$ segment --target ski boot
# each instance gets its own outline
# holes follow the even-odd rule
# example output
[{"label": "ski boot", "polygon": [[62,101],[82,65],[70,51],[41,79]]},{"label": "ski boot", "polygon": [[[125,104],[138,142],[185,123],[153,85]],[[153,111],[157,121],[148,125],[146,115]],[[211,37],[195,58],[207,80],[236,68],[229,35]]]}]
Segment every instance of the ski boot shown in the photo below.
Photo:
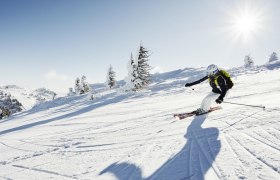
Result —
[{"label": "ski boot", "polygon": [[204,109],[200,108],[199,107],[196,111],[196,116],[203,114],[207,113],[206,112]]}]

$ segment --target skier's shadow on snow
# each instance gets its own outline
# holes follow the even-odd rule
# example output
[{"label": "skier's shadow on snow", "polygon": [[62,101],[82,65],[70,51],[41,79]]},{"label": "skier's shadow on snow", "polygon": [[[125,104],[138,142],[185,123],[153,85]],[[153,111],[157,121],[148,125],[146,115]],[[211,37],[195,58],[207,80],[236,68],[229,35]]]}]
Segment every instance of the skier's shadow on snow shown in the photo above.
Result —
[{"label": "skier's shadow on snow", "polygon": [[[169,159],[149,177],[143,177],[142,170],[138,167],[136,165],[124,162],[125,163],[114,163],[109,166],[100,173],[100,175],[107,173],[111,173],[115,175],[119,180],[125,180],[130,179],[137,180],[144,179],[177,180],[190,179],[203,180],[207,172],[211,170],[215,175],[215,169],[211,168],[216,157],[220,150],[221,146],[219,139],[218,141],[219,130],[213,127],[207,128],[202,128],[202,125],[208,115],[202,115],[194,118],[189,126],[188,125],[187,131],[184,137],[188,140],[186,144],[176,155]],[[216,174],[218,177],[220,176]]]}]

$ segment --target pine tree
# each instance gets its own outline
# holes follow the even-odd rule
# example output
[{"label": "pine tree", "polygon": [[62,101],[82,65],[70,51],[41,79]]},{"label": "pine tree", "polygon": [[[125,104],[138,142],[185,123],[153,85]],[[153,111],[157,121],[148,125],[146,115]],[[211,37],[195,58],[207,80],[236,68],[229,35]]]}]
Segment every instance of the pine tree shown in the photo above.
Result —
[{"label": "pine tree", "polygon": [[249,68],[254,66],[254,62],[251,56],[250,55],[246,55],[248,56],[245,56],[244,60],[245,64],[245,68]]},{"label": "pine tree", "polygon": [[127,91],[136,89],[135,85],[134,83],[137,76],[137,64],[136,64],[132,54],[131,52],[131,56],[129,61],[128,62],[127,67],[128,75],[125,79],[126,84],[125,85],[124,89],[127,90]]},{"label": "pine tree", "polygon": [[81,88],[82,86],[81,90],[81,94],[88,93],[90,90],[89,83],[88,85],[86,76],[83,75],[81,79]]},{"label": "pine tree", "polygon": [[[18,100],[11,96],[11,94],[3,93],[5,92],[0,91],[0,108],[2,111],[2,116],[8,116],[12,113],[14,113],[19,112],[23,110],[23,106],[22,105]],[[0,114],[0,118],[1,120],[1,116]]]},{"label": "pine tree", "polygon": [[137,52],[136,58],[134,61],[132,54],[131,55],[131,59],[129,60],[127,68],[128,68],[128,77],[126,78],[126,82],[125,89],[128,90],[137,91],[143,89],[149,85],[151,81],[151,77],[150,72],[151,68],[149,64],[148,63],[150,55],[150,52],[145,48],[144,48],[142,44],[141,44]]},{"label": "pine tree", "polygon": [[80,80],[79,78],[76,78],[75,83],[75,92],[76,94],[80,94],[81,93],[81,89]]},{"label": "pine tree", "polygon": [[269,59],[269,63],[279,60],[276,52],[274,52],[270,55]]},{"label": "pine tree", "polygon": [[116,74],[113,70],[113,69],[111,65],[110,66],[107,73],[106,83],[107,87],[111,88],[110,89],[114,87],[116,84],[116,78],[115,80]]},{"label": "pine tree", "polygon": [[139,48],[137,59],[137,67],[136,69],[137,73],[137,77],[135,80],[134,84],[136,84],[136,90],[141,89],[146,87],[150,84],[151,80],[151,76],[150,72],[151,68],[149,64],[148,63],[150,55],[150,51],[143,47],[142,43]]}]

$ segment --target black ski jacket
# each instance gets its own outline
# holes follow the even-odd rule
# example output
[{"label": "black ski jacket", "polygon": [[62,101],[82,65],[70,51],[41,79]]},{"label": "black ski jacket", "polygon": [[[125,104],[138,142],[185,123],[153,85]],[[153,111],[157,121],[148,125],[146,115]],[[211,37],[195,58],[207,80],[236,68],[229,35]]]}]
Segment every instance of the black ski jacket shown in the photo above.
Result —
[{"label": "black ski jacket", "polygon": [[224,70],[219,70],[218,74],[217,72],[212,78],[212,76],[210,77],[206,76],[199,80],[195,81],[191,83],[188,83],[184,86],[192,86],[200,83],[208,79],[209,81],[209,83],[212,88],[212,92],[220,94],[219,99],[222,100],[225,96],[228,90],[232,88],[233,87],[233,83],[229,74]]}]

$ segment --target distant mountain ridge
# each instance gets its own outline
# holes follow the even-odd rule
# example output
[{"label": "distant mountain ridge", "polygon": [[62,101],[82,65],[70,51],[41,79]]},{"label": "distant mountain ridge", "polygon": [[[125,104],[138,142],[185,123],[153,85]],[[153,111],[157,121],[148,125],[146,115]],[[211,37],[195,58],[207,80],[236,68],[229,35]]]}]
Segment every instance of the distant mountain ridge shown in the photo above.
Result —
[{"label": "distant mountain ridge", "polygon": [[[54,99],[56,95],[56,93],[52,91],[45,88],[41,88],[34,90],[29,90],[25,88],[20,87],[16,85],[9,85],[5,86],[1,86],[0,89],[0,107],[3,108],[13,109],[12,111],[14,112],[18,112],[24,109],[29,109],[33,107],[38,104]],[[10,102],[15,102],[13,103],[11,104],[17,104],[16,107],[12,107]]]}]

